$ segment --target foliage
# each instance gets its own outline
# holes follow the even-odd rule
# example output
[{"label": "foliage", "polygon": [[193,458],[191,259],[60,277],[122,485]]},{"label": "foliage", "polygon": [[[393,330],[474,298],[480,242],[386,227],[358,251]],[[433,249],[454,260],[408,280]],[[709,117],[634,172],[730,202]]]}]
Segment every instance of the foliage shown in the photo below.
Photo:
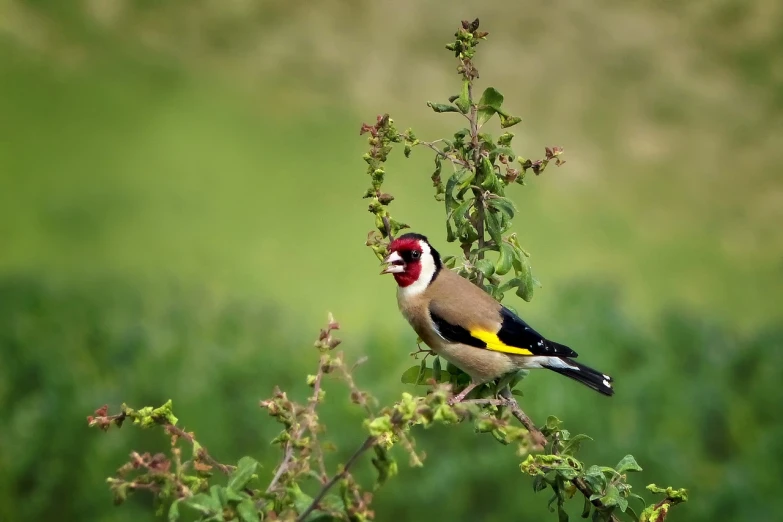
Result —
[{"label": "foliage", "polygon": [[[628,473],[642,470],[631,455],[624,456],[615,467],[587,466],[576,458],[585,435],[571,435],[554,416],[538,429],[512,396],[525,373],[513,374],[480,389],[470,400],[451,405],[452,389],[464,385],[464,376],[455,367],[443,369],[437,356],[429,368],[425,360],[403,375],[403,382],[430,384],[430,389],[423,397],[405,393],[393,405],[378,409],[375,397],[355,384],[354,371],[358,364],[348,364],[343,353],[334,351],[341,341],[332,335],[340,327],[331,316],[314,344],[320,355],[316,372],[305,379],[312,391],[305,403],[298,403],[278,388],[260,404],[283,428],[271,443],[279,447],[282,455],[267,486],[261,483],[259,461],[247,455],[240,458],[235,466],[219,462],[192,433],[177,426],[170,399],[163,406],[134,409],[123,404],[118,414],[110,414],[106,405],[87,418],[89,426],[106,430],[129,421],[142,428],[160,427],[170,440],[169,454],[131,452],[129,460],[108,481],[116,503],[123,503],[132,491],[151,491],[161,514],[165,511],[172,522],[186,516],[206,521],[241,520],[286,520],[290,521],[341,520],[362,521],[374,519],[373,494],[353,475],[352,468],[364,454],[372,451],[375,471],[374,491],[399,472],[391,450],[398,445],[408,454],[411,466],[422,467],[425,454],[417,451],[412,429],[471,422],[476,433],[488,433],[503,445],[513,445],[524,459],[520,470],[533,477],[533,490],[552,489],[550,506],[562,521],[569,519],[564,504],[578,492],[584,500],[583,517],[598,520],[618,520],[622,513],[635,520],[663,521],[671,506],[687,500],[687,491],[650,485],[647,489],[665,498],[642,509],[639,517],[629,500],[642,500],[626,481]],[[511,146],[513,134],[506,131],[496,140],[483,129],[496,114],[503,130],[522,121],[503,108],[503,95],[489,86],[476,102],[473,91],[478,72],[473,62],[478,43],[487,37],[477,21],[464,21],[447,47],[459,60],[457,71],[462,77],[460,93],[449,98],[449,103],[427,103],[436,113],[457,113],[469,123],[451,139],[421,142],[410,129],[400,135],[388,115],[379,117],[375,125],[364,125],[361,133],[369,133],[370,151],[366,156],[372,187],[366,192],[378,231],[370,234],[366,243],[382,258],[389,239],[408,226],[392,218],[387,209],[394,197],[381,191],[385,175],[384,164],[395,143],[404,143],[406,156],[417,146],[425,146],[435,152],[435,171],[432,176],[436,199],[445,203],[447,241],[459,241],[464,256],[458,268],[455,256],[444,260],[447,265],[501,301],[510,289],[529,302],[536,284],[525,252],[510,229],[516,208],[504,192],[511,183],[524,184],[525,172],[542,173],[550,162],[561,165],[561,147],[547,148],[544,159],[533,161],[516,155]],[[366,438],[349,458],[330,474],[324,455],[330,447],[318,439],[326,428],[318,413],[326,398],[325,379],[332,376],[346,384],[351,402],[364,411]],[[444,186],[440,175],[444,160],[454,169]],[[307,493],[312,479],[318,486],[313,495]],[[486,258],[488,251],[497,253],[495,262]]]}]

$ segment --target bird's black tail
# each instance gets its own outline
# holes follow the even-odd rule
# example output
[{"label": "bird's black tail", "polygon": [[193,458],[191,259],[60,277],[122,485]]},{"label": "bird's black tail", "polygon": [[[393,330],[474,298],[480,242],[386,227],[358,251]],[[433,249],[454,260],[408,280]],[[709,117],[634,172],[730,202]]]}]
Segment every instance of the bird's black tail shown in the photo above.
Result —
[{"label": "bird's black tail", "polygon": [[604,395],[611,396],[614,394],[612,383],[613,379],[609,376],[577,362],[575,360],[565,357],[559,359],[571,367],[561,367],[553,365],[547,365],[547,368],[560,374],[573,379]]}]

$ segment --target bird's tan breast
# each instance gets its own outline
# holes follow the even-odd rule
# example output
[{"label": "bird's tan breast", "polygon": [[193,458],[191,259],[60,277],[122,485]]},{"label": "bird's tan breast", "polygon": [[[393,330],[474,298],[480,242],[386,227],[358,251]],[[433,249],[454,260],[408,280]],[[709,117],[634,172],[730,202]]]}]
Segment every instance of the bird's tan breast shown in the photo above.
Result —
[{"label": "bird's tan breast", "polygon": [[[476,305],[486,305],[486,323],[489,328],[500,326],[495,319],[496,315],[495,301],[471,283],[444,269],[427,291],[412,296],[400,289],[397,295],[400,311],[425,344],[436,353],[470,375],[474,382],[485,382],[496,378],[513,370],[516,366],[514,358],[504,353],[446,341],[438,334],[431,318],[429,308],[432,300],[437,298],[439,305],[447,307],[445,314],[457,324],[461,324],[457,317],[465,310],[468,317],[481,317],[483,314],[476,314]],[[450,292],[450,296],[442,295],[449,287],[457,292]],[[487,304],[486,297],[492,302]],[[452,274],[457,280],[452,280]]]}]

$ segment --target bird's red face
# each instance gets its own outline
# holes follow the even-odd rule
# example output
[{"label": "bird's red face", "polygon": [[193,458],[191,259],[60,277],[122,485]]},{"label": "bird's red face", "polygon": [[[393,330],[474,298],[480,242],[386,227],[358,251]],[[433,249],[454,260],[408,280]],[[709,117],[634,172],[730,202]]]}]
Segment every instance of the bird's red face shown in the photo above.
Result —
[{"label": "bird's red face", "polygon": [[422,267],[422,256],[424,249],[420,240],[403,236],[392,242],[389,248],[390,254],[384,259],[384,263],[388,265],[381,273],[385,274],[392,273],[399,286],[404,287],[408,287],[417,281],[421,275]]},{"label": "bird's red face", "polygon": [[388,266],[380,273],[384,274],[391,273],[401,288],[405,288],[408,293],[416,294],[424,290],[436,276],[441,267],[440,255],[430,245],[426,237],[416,233],[408,233],[397,238],[389,246],[389,254],[384,261]]}]

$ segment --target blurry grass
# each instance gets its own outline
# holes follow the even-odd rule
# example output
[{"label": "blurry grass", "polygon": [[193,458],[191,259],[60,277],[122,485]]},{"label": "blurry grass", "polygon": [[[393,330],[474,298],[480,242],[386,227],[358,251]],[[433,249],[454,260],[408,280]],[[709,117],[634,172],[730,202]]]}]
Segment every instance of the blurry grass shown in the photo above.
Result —
[{"label": "blurry grass", "polygon": [[[0,157],[0,223],[3,240],[0,270],[25,269],[59,280],[108,273],[141,280],[194,282],[278,302],[308,324],[316,324],[329,308],[348,325],[391,324],[381,317],[392,313],[394,327],[402,325],[394,309],[391,281],[377,278],[374,258],[361,244],[372,223],[360,197],[366,183],[358,123],[374,116],[340,100],[301,103],[269,84],[263,95],[250,95],[220,79],[211,79],[173,65],[159,56],[112,51],[78,67],[57,66],[21,48],[0,46],[2,76],[14,80],[0,84],[0,130],[4,147]],[[621,172],[634,164],[621,157],[596,163],[587,147],[569,147],[554,127],[531,136],[532,129],[522,127],[520,151],[535,157],[545,144],[566,145],[568,164],[511,192],[521,211],[517,226],[544,287],[528,313],[534,319],[551,309],[550,289],[573,277],[590,277],[620,283],[637,313],[649,314],[676,301],[711,310],[748,326],[779,315],[781,294],[779,229],[770,221],[777,213],[775,183],[765,192],[769,202],[759,207],[736,200],[754,187],[733,191],[733,179],[716,179],[695,198],[691,174],[662,159],[631,175]],[[432,237],[444,251],[441,207],[428,197],[430,156],[417,150],[412,160],[392,159],[388,188],[398,198],[392,208],[397,216]],[[433,135],[456,124],[424,113],[410,122],[422,136]],[[514,111],[524,113],[524,100],[517,100]],[[410,99],[415,108],[424,100]]]}]

